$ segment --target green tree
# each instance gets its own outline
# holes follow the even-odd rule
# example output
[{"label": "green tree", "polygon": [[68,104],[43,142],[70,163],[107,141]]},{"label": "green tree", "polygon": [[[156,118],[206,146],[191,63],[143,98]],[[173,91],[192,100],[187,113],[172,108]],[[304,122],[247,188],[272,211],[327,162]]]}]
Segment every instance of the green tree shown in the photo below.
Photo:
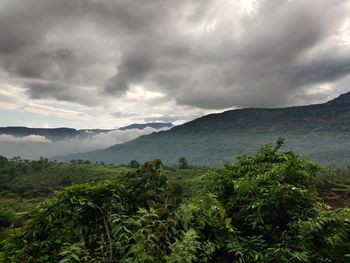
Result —
[{"label": "green tree", "polygon": [[5,157],[0,155],[0,169],[5,168],[7,165],[8,167],[8,159]]},{"label": "green tree", "polygon": [[130,167],[135,168],[139,168],[140,167],[140,163],[136,160],[131,160],[129,164]]},{"label": "green tree", "polygon": [[348,262],[347,254],[350,248],[350,221],[345,218],[350,216],[349,210],[345,209],[340,212],[325,211],[319,204],[317,192],[318,179],[324,171],[321,167],[305,158],[297,155],[292,152],[279,152],[284,140],[279,139],[275,145],[267,145],[259,150],[255,156],[240,156],[236,163],[226,164],[224,169],[210,172],[207,176],[209,190],[217,196],[224,209],[221,213],[223,217],[227,217],[231,221],[235,234],[228,238],[227,251],[239,262]]},{"label": "green tree", "polygon": [[188,163],[185,157],[180,157],[178,160],[178,165],[180,169],[188,169],[189,167]]}]

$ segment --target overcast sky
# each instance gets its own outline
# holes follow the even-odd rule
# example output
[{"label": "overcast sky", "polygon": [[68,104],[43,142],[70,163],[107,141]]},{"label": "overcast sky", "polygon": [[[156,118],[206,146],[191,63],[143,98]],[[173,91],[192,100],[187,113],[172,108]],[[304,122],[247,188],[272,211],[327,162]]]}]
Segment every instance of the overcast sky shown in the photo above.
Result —
[{"label": "overcast sky", "polygon": [[136,122],[171,121],[178,123],[209,113],[232,108],[251,107],[270,107],[307,104],[324,102],[342,93],[350,91],[350,1],[342,0],[154,0],[0,0],[0,126],[21,125],[36,127],[112,128]]}]

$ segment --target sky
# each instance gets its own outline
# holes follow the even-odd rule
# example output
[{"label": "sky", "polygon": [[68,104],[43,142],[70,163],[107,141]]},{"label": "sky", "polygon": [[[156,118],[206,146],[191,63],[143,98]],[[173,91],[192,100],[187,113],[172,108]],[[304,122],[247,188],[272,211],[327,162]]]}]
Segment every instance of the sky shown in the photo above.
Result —
[{"label": "sky", "polygon": [[166,121],[181,123],[209,113],[244,107],[278,107],[322,103],[350,90],[350,0],[344,0],[130,0],[0,0],[0,126],[58,127],[89,128],[114,128],[132,123]]}]

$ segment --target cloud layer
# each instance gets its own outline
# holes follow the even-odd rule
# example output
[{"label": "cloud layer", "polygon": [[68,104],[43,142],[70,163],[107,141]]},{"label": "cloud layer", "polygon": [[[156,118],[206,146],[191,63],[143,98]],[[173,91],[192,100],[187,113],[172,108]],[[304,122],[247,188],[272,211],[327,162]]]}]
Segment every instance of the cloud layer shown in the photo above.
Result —
[{"label": "cloud layer", "polygon": [[47,143],[52,142],[43,136],[33,135],[22,137],[16,137],[11,135],[7,135],[1,134],[0,137],[0,143],[3,142],[34,142]]},{"label": "cloud layer", "polygon": [[[138,120],[158,120],[169,119],[186,120],[212,111],[235,107],[268,107],[320,102],[346,92],[349,88],[342,84],[350,72],[350,1],[346,0],[259,0],[222,1],[218,0],[157,0],[153,1],[91,0],[3,0],[0,4],[0,88],[13,96],[5,102],[18,95],[22,100],[12,103],[12,108],[23,108],[27,111],[38,112],[38,107],[54,107],[58,109],[54,116],[62,117],[61,109],[75,112],[63,118],[88,119],[101,118],[108,122],[126,123]],[[18,93],[10,93],[13,88]],[[0,92],[0,100],[5,101]]]},{"label": "cloud layer", "polygon": [[111,145],[123,143],[134,139],[142,135],[145,135],[162,130],[166,130],[167,128],[157,130],[149,127],[142,130],[137,129],[123,130],[117,130],[102,134],[97,135],[83,139],[73,139],[57,141],[51,141],[44,137],[34,135],[23,137],[15,137],[11,135],[0,135],[0,154],[8,157],[21,156],[22,158],[37,159],[41,157],[39,156],[50,157],[60,155],[65,155],[80,152],[92,151],[98,149],[103,149],[111,146]]}]

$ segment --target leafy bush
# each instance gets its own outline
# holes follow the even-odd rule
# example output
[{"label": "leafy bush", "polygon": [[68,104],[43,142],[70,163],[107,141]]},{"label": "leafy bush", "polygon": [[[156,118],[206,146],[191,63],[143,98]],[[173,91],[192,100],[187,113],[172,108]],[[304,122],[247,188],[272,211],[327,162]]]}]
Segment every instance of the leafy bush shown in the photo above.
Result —
[{"label": "leafy bush", "polygon": [[4,229],[10,227],[13,223],[14,225],[15,220],[18,218],[14,210],[13,209],[5,208],[0,208],[0,232]]},{"label": "leafy bush", "polygon": [[160,159],[148,162],[138,169],[115,179],[94,185],[90,184],[72,186],[56,194],[55,197],[39,206],[31,215],[24,227],[14,230],[11,237],[3,241],[4,249],[3,257],[5,262],[151,262],[159,263],[188,262],[308,262],[349,262],[350,240],[350,209],[327,210],[327,206],[323,205],[317,195],[318,176],[323,173],[323,169],[316,164],[291,152],[279,152],[283,142],[279,139],[275,145],[268,145],[259,150],[255,156],[242,156],[234,164],[226,164],[224,169],[211,171],[202,177],[208,188],[197,196],[186,199],[182,197],[183,189],[180,180],[169,184]]},{"label": "leafy bush", "polygon": [[178,163],[179,169],[188,169],[189,167],[188,163],[185,157],[181,157],[178,159]]},{"label": "leafy bush", "polygon": [[137,160],[131,160],[129,164],[130,167],[133,168],[137,168],[135,169],[139,168],[140,164]]},{"label": "leafy bush", "polygon": [[175,263],[179,262],[190,263],[196,260],[197,258],[196,256],[198,248],[199,248],[200,244],[197,240],[198,236],[197,232],[193,229],[189,229],[188,231],[184,232],[183,237],[182,239],[178,240],[175,241],[170,247],[171,252],[169,256],[166,257],[166,262],[171,263]]},{"label": "leafy bush", "polygon": [[[85,248],[89,250],[92,256],[97,257],[102,257],[108,254],[108,242],[107,238],[109,231],[106,221],[111,210],[124,211],[123,203],[118,202],[117,208],[114,203],[123,192],[123,188],[119,186],[118,182],[106,182],[95,186],[89,185],[77,185],[57,194],[55,198],[46,202],[41,205],[34,211],[31,219],[27,221],[26,225],[15,232],[10,242],[6,242],[7,257],[10,262],[30,261],[39,262],[58,262],[61,258],[62,253],[66,250],[66,244],[75,244],[80,242],[84,242]],[[101,245],[103,242],[103,251],[100,251]]]},{"label": "leafy bush", "polygon": [[[233,253],[238,261],[247,262],[269,262],[273,261],[282,262],[317,262],[347,262],[345,248],[350,252],[350,226],[346,217],[350,218],[350,212],[346,209],[333,212],[325,210],[319,202],[317,195],[317,179],[324,170],[316,164],[291,152],[278,153],[284,141],[279,139],[275,146],[268,145],[259,150],[254,157],[245,156],[239,157],[237,162],[232,164],[226,164],[225,169],[211,172],[207,175],[209,190],[216,194],[226,211],[229,218],[232,218],[233,225],[236,230],[228,244],[229,252]],[[313,223],[321,226],[322,222],[332,222],[331,230],[334,240],[323,244],[333,248],[326,249],[316,243],[323,239],[328,240],[330,233],[322,232],[323,228],[319,227],[313,228],[314,232],[305,230],[305,227]],[[328,254],[323,251],[332,251],[335,253]],[[343,217],[336,216],[339,212]]]},{"label": "leafy bush", "polygon": [[[112,262],[112,258],[121,259],[132,252],[128,251],[121,255],[115,254],[115,247],[119,238],[115,229],[117,218],[134,220],[143,211],[150,213],[156,210],[156,215],[161,218],[166,218],[169,214],[167,210],[174,202],[165,195],[166,178],[160,169],[162,165],[159,159],[146,163],[133,173],[127,173],[124,177],[94,185],[88,184],[72,186],[59,193],[52,199],[42,204],[33,212],[31,217],[23,228],[16,230],[11,238],[4,242],[7,262],[57,262],[71,258],[86,258],[87,262],[94,260],[98,262]],[[145,227],[140,220],[131,228],[134,234],[141,233]],[[133,245],[132,240],[138,240],[133,235],[127,248],[133,248],[137,242]],[[68,249],[69,245],[76,249]]]}]

